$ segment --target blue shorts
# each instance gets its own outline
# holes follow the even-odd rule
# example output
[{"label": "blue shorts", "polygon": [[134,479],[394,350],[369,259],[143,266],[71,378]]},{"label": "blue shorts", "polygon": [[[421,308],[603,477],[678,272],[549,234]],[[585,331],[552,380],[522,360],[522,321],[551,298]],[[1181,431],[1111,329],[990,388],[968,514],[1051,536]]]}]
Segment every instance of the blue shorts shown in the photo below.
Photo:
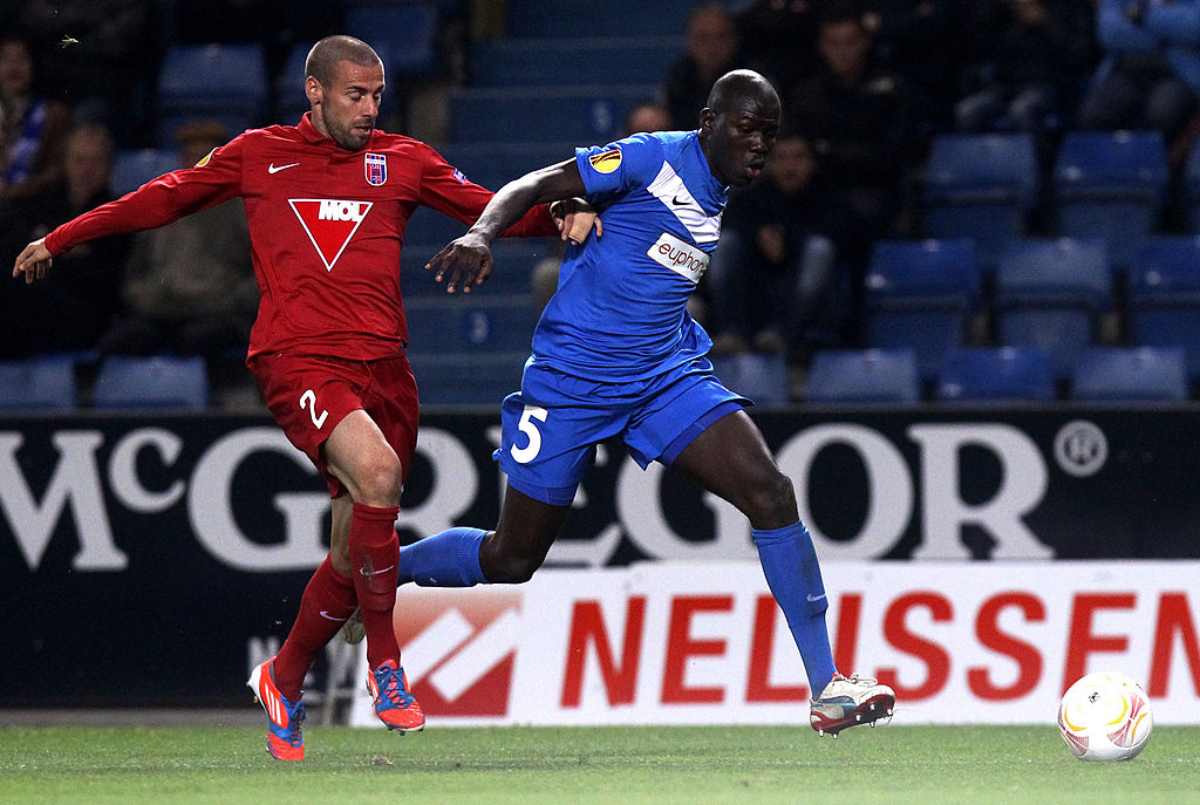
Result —
[{"label": "blue shorts", "polygon": [[703,356],[657,376],[626,383],[599,382],[568,375],[531,361],[525,368],[521,391],[507,396],[502,405],[502,442],[494,455],[513,487],[529,497],[554,505],[570,505],[582,477],[593,461],[595,444],[620,435],[643,470],[654,460],[669,464],[714,421],[751,403],[723,386],[713,373],[712,363]]}]

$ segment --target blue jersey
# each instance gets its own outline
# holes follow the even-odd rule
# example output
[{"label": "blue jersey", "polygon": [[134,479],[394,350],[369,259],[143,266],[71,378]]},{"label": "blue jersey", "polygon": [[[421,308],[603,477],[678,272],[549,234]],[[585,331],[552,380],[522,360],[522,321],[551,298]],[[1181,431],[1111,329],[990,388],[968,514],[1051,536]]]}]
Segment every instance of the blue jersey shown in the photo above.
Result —
[{"label": "blue jersey", "polygon": [[589,236],[584,245],[570,248],[561,268],[557,289],[534,332],[532,361],[570,375],[613,383],[653,377],[706,354],[712,346],[708,334],[687,314],[686,303],[706,269],[717,244],[727,190],[713,175],[700,146],[698,131],[637,134],[606,146],[577,149],[576,160],[590,202],[602,209],[603,237]]}]

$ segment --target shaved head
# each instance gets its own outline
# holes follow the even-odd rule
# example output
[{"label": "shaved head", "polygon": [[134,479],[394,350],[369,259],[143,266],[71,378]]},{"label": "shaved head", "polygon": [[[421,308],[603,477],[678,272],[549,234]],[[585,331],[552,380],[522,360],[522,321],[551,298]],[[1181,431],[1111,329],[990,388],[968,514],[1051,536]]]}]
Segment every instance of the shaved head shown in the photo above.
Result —
[{"label": "shaved head", "polygon": [[718,114],[729,112],[733,103],[751,97],[766,106],[774,105],[777,109],[780,105],[779,98],[774,88],[767,79],[757,72],[746,69],[737,69],[724,74],[713,84],[705,105]]},{"label": "shaved head", "polygon": [[310,50],[305,63],[305,77],[312,77],[327,87],[331,85],[335,77],[336,68],[339,62],[346,61],[362,67],[382,66],[382,61],[374,49],[362,40],[346,35],[334,35],[319,40]]}]

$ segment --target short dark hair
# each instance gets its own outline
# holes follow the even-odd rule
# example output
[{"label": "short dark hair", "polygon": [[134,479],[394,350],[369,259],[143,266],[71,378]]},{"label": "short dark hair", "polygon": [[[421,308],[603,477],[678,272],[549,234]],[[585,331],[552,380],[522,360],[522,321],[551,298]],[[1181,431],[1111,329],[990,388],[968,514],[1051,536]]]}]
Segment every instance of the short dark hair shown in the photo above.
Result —
[{"label": "short dark hair", "polygon": [[360,66],[368,67],[377,64],[382,65],[382,60],[371,46],[359,39],[345,35],[334,35],[322,39],[315,43],[308,54],[305,63],[305,78],[311,76],[324,86],[329,86],[334,76],[336,65],[341,61],[347,61]]}]

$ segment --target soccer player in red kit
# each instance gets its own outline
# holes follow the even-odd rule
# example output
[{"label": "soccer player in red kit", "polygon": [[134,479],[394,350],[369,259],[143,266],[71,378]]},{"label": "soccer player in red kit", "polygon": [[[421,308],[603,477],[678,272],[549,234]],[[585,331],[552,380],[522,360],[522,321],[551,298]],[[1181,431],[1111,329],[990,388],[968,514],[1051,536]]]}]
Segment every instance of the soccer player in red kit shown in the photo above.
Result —
[{"label": "soccer player in red kit", "polygon": [[[393,628],[398,549],[394,520],[416,442],[418,407],[416,383],[405,355],[407,329],[399,285],[400,256],[407,220],[420,204],[469,224],[477,218],[493,194],[469,182],[427,144],[374,129],[384,85],[384,66],[370,45],[348,36],[332,36],[317,42],[307,57],[305,89],[311,108],[297,125],[248,130],[203,158],[196,166],[162,175],[127,195],[69,221],[28,246],[17,256],[13,274],[31,282],[46,275],[54,256],[95,237],[162,226],[186,214],[241,196],[244,202],[261,300],[246,359],[271,413],[295,446],[305,452],[325,477],[332,499],[331,551],[306,586],[293,627],[278,654],[255,669],[248,682],[267,713],[267,749],[280,760],[303,759],[301,684],[315,656],[357,607],[361,610],[368,641],[368,685],[378,717],[392,730],[421,730],[425,715],[407,689]],[[505,234],[548,237],[559,231],[545,206],[534,209]],[[589,220],[586,212],[567,226]]]}]

